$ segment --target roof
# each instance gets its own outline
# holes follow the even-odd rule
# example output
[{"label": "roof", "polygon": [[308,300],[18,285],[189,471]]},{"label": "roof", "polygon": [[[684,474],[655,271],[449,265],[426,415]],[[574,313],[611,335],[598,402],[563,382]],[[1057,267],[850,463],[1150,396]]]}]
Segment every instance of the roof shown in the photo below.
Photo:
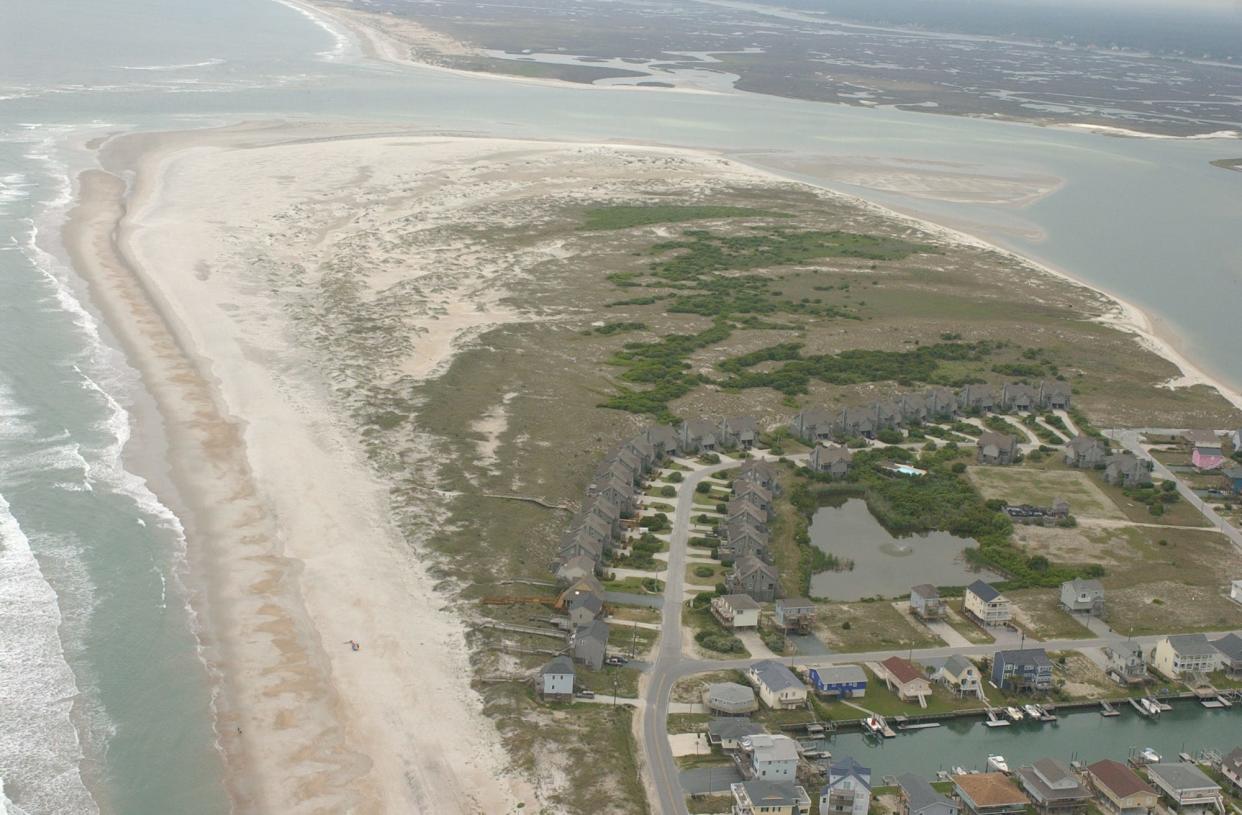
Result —
[{"label": "roof", "polygon": [[947,797],[937,791],[925,778],[909,773],[897,776],[897,783],[904,793],[911,813],[916,813],[928,807],[943,803],[951,807],[955,806]]},{"label": "roof", "polygon": [[1010,805],[1026,805],[1030,801],[1003,773],[989,772],[978,774],[954,775],[952,781],[960,792],[978,807],[988,807]]},{"label": "roof", "polygon": [[1182,635],[1172,635],[1166,638],[1174,651],[1181,656],[1188,657],[1211,657],[1217,653],[1216,648],[1209,642],[1203,634],[1184,634]]},{"label": "roof", "polygon": [[784,610],[810,608],[814,609],[814,603],[807,598],[799,597],[793,598],[783,598],[775,600],[775,608],[779,610]]},{"label": "roof", "polygon": [[754,701],[754,691],[749,687],[733,682],[712,683],[708,687],[708,697],[712,700],[729,703],[749,703]]},{"label": "roof", "polygon": [[939,597],[939,591],[934,585],[928,584],[921,584],[913,586],[911,590],[912,594],[916,594],[925,599],[934,599]]},{"label": "roof", "polygon": [[759,806],[780,807],[785,807],[798,804],[802,800],[797,786],[790,782],[777,782],[762,780],[751,780],[730,785],[734,788],[742,788],[745,792],[746,797],[754,804]]},{"label": "roof", "polygon": [[959,654],[955,654],[947,659],[943,666],[943,670],[955,676],[960,676],[966,669],[975,667],[973,663],[965,657]]},{"label": "roof", "polygon": [[976,580],[967,587],[967,591],[971,592],[985,602],[990,602],[1001,596],[1000,592],[990,585],[982,580]]},{"label": "roof", "polygon": [[580,643],[588,641],[596,641],[606,645],[609,634],[609,626],[602,620],[597,619],[588,624],[577,627],[573,635],[575,643]]},{"label": "roof", "polygon": [[826,685],[866,682],[867,678],[866,672],[859,665],[810,665],[807,670],[814,670],[820,682]]},{"label": "roof", "polygon": [[995,431],[987,430],[980,435],[977,442],[977,447],[985,447],[990,445],[994,445],[1000,449],[1011,449],[1016,443],[1015,438],[1007,434],[1001,433]]},{"label": "roof", "polygon": [[1242,467],[1234,466],[1221,469],[1223,475],[1231,480],[1242,479]]},{"label": "roof", "polygon": [[745,717],[722,717],[712,719],[708,724],[708,734],[724,739],[738,739],[759,734],[766,732],[763,726]]},{"label": "roof", "polygon": [[759,610],[760,604],[748,595],[744,594],[728,594],[718,598],[735,610]]},{"label": "roof", "polygon": [[753,556],[748,555],[738,559],[735,565],[735,576],[740,579],[757,572],[762,572],[773,580],[777,579],[779,575],[776,568]]},{"label": "roof", "polygon": [[778,691],[793,688],[805,689],[805,685],[796,677],[787,666],[771,660],[763,660],[752,665],[750,670],[757,680],[773,691]]},{"label": "roof", "polygon": [[925,678],[920,670],[912,663],[901,657],[894,656],[884,660],[881,664],[895,680],[903,685],[916,680]]},{"label": "roof", "polygon": [[1214,648],[1221,653],[1227,656],[1231,661],[1242,660],[1242,637],[1232,633],[1210,643]]},{"label": "roof", "polygon": [[1099,580],[1074,578],[1062,584],[1063,587],[1069,585],[1075,593],[1090,593],[1103,592],[1103,585]]},{"label": "roof", "polygon": [[1028,648],[1026,649],[1016,649],[997,651],[994,659],[1011,664],[1032,664],[1038,666],[1052,666],[1044,648]]},{"label": "roof", "polygon": [[853,455],[852,451],[846,447],[838,445],[822,443],[814,452],[816,456],[817,461],[824,463],[831,463],[839,460],[850,461]]},{"label": "roof", "polygon": [[1219,445],[1219,440],[1214,430],[1192,429],[1182,434],[1184,439],[1192,444],[1198,445],[1202,444],[1211,445]]},{"label": "roof", "polygon": [[782,734],[772,735],[765,732],[746,737],[742,743],[742,748],[751,752],[758,760],[767,761],[798,761],[798,746],[796,741],[788,736]]},{"label": "roof", "polygon": [[1125,798],[1138,793],[1149,793],[1154,794],[1155,790],[1133,771],[1123,763],[1110,759],[1104,759],[1088,766],[1088,771],[1095,779],[1098,784],[1106,788],[1119,798]]},{"label": "roof", "polygon": [[552,659],[541,668],[540,675],[561,674],[574,675],[575,671],[572,660],[567,656],[559,656]]},{"label": "roof", "polygon": [[1154,780],[1173,790],[1202,789],[1212,788],[1219,789],[1218,785],[1195,765],[1190,763],[1180,762],[1176,763],[1160,763],[1150,764],[1145,767]]},{"label": "roof", "polygon": [[598,595],[585,591],[580,591],[571,596],[568,600],[567,607],[570,611],[577,608],[584,608],[593,614],[599,614],[603,607],[602,599]]},{"label": "roof", "polygon": [[1079,433],[1069,443],[1069,448],[1078,453],[1084,453],[1098,446],[1103,446],[1103,442],[1094,437]]},{"label": "roof", "polygon": [[1087,794],[1069,766],[1059,759],[1051,758],[1040,758],[1031,766],[1022,767],[1019,771],[1025,783],[1035,788],[1044,799],[1079,797]]},{"label": "roof", "polygon": [[831,762],[829,770],[829,779],[837,778],[851,775],[861,779],[869,790],[871,773],[870,768],[864,767],[851,757],[844,756]]}]

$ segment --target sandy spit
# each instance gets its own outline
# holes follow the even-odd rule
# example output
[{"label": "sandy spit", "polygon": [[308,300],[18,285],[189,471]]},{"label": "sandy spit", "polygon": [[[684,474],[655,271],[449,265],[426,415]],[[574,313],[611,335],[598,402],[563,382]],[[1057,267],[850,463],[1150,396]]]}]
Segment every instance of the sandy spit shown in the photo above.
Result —
[{"label": "sandy spit", "polygon": [[244,206],[246,179],[221,176],[210,185],[182,185],[177,161],[220,148],[210,134],[124,136],[103,146],[101,170],[88,170],[79,177],[79,198],[64,231],[65,244],[95,303],[126,349],[158,407],[167,441],[166,472],[151,474],[153,483],[170,482],[176,494],[163,496],[186,524],[194,605],[203,624],[204,653],[218,685],[217,731],[236,811],[261,813],[512,812],[536,802],[526,782],[511,772],[494,727],[483,715],[470,678],[464,627],[389,521],[386,486],[375,478],[332,408],[314,367],[281,332],[278,313],[245,324],[220,318],[220,307],[247,297],[247,305],[259,309],[267,292],[236,287],[197,261],[211,256],[210,225],[196,220],[196,207]]}]

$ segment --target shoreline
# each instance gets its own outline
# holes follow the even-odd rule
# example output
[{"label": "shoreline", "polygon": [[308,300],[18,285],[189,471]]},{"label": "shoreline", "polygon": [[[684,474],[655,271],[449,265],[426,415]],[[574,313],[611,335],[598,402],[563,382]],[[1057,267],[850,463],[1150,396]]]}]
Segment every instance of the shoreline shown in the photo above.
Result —
[{"label": "shoreline", "polygon": [[[269,414],[280,412],[271,395],[253,387],[254,365],[229,354],[205,323],[193,320],[194,306],[178,299],[163,260],[149,257],[148,237],[169,207],[167,180],[180,156],[211,149],[212,130],[166,134],[131,134],[108,140],[100,151],[102,169],[82,172],[77,199],[61,234],[77,273],[150,394],[163,428],[154,428],[148,415],[127,454],[186,526],[189,600],[200,622],[199,648],[214,682],[215,728],[227,769],[225,783],[237,812],[404,811],[428,806],[447,811],[510,811],[529,795],[497,780],[508,773],[494,749],[457,756],[424,739],[421,752],[384,742],[383,730],[402,718],[422,717],[424,734],[453,703],[447,695],[413,700],[403,676],[417,676],[418,661],[398,638],[399,619],[386,626],[351,618],[385,611],[332,600],[338,591],[362,598],[382,571],[396,574],[385,593],[389,602],[428,606],[393,617],[418,619],[425,635],[464,643],[460,622],[423,622],[443,602],[420,566],[394,562],[402,545],[387,518],[387,486],[375,480],[327,415],[314,412],[315,384],[274,430]],[[323,539],[335,529],[366,544],[348,553],[340,581],[309,564],[333,558]],[[367,659],[400,660],[406,667],[382,681],[363,664]],[[462,764],[472,779],[443,777],[445,751]],[[412,720],[396,727],[392,738],[409,742],[420,730]],[[355,636],[366,639],[361,656],[335,644]],[[360,710],[372,679],[378,710]],[[161,450],[141,447],[158,435],[168,460],[156,463]],[[134,184],[129,190],[118,176],[133,172]],[[324,595],[336,610],[325,614]],[[479,716],[468,702],[464,716]],[[287,426],[302,418],[297,434]]]}]

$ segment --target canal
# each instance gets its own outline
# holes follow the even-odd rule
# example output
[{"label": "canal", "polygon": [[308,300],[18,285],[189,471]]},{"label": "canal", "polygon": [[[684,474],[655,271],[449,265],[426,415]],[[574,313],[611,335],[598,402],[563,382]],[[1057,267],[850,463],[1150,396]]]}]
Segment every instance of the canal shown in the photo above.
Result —
[{"label": "canal", "polygon": [[826,740],[834,760],[849,755],[871,769],[875,778],[907,772],[931,778],[940,770],[950,771],[954,766],[983,770],[988,755],[1003,754],[1012,769],[1045,756],[1090,763],[1105,757],[1124,761],[1130,752],[1151,746],[1166,760],[1176,761],[1179,751],[1194,754],[1205,748],[1223,754],[1242,744],[1242,704],[1227,710],[1206,710],[1193,700],[1173,702],[1173,708],[1154,720],[1141,717],[1127,705],[1117,707],[1122,715],[1106,719],[1095,710],[1061,714],[1057,723],[1042,724],[1025,722],[1006,727],[988,728],[978,718],[947,721],[939,727],[918,731],[901,732],[893,739],[875,740],[860,733],[843,733]]}]

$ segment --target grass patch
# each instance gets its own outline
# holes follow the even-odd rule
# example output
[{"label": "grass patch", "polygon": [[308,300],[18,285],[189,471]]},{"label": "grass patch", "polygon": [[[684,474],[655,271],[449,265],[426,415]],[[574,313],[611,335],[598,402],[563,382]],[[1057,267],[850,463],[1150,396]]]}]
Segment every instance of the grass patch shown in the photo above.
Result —
[{"label": "grass patch", "polygon": [[1028,589],[1027,590],[1007,591],[1006,596],[1015,604],[1014,622],[1029,634],[1039,639],[1084,639],[1094,636],[1089,629],[1067,612],[1060,605],[1059,589]]},{"label": "grass patch", "polygon": [[899,650],[941,646],[942,642],[923,627],[916,627],[887,601],[870,601],[866,602],[818,604],[818,622],[815,632],[826,645],[839,652],[856,652],[888,649]]},{"label": "grass patch", "polygon": [[752,217],[757,218],[789,218],[789,214],[775,211],[735,206],[713,205],[613,205],[587,208],[581,229],[589,231],[626,229],[656,224],[679,223],[696,220]]},{"label": "grass patch", "polygon": [[1063,469],[1046,469],[1026,465],[1003,467],[972,466],[967,469],[970,478],[986,499],[999,499],[1015,504],[1029,504],[1049,507],[1057,497],[1069,501],[1072,514],[1080,518],[1098,518],[1120,520],[1126,517],[1111,498],[1083,471]]}]

